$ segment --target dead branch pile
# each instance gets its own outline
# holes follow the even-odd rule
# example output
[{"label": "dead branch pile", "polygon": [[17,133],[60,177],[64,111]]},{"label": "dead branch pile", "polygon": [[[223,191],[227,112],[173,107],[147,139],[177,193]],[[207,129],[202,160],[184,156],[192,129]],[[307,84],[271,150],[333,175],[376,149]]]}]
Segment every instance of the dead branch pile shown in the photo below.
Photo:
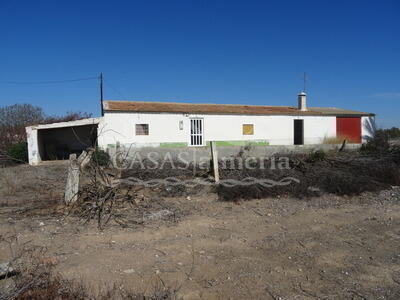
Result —
[{"label": "dead branch pile", "polygon": [[160,220],[171,222],[176,222],[182,214],[178,208],[166,203],[163,198],[143,195],[142,191],[144,186],[134,185],[126,185],[117,178],[119,173],[117,170],[111,170],[100,166],[93,161],[85,167],[84,176],[85,181],[79,192],[78,199],[71,209],[72,214],[77,216],[84,220],[86,224],[92,220],[95,220],[99,229],[103,229],[111,221],[123,227],[128,227],[150,223],[151,221]]},{"label": "dead branch pile", "polygon": [[104,169],[94,162],[90,162],[85,169],[85,178],[87,182],[82,187],[78,195],[78,200],[73,204],[72,211],[74,215],[77,215],[87,223],[92,220],[96,220],[99,229],[103,229],[106,224],[112,219],[118,223],[118,214],[117,210],[118,204],[122,199],[119,196],[119,186],[113,179]]}]

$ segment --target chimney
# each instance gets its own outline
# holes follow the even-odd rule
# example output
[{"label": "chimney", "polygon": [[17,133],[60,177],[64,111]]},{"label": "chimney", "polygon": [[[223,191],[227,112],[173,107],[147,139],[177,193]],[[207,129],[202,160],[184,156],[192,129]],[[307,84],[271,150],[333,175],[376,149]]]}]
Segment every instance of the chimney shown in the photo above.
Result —
[{"label": "chimney", "polygon": [[306,98],[306,93],[304,92],[302,92],[298,94],[298,109],[301,111],[307,111]]}]

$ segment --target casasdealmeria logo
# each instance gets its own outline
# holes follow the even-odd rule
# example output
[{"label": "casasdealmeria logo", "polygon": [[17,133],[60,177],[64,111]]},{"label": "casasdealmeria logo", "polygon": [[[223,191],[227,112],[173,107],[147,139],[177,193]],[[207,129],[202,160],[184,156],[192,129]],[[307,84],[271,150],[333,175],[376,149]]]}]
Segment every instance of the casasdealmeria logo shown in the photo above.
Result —
[{"label": "casasdealmeria logo", "polygon": [[[164,178],[155,178],[146,180],[142,179],[137,176],[130,176],[119,179],[119,182],[129,185],[141,185],[146,187],[169,186],[182,186],[192,188],[201,185],[207,186],[220,185],[226,187],[259,185],[265,188],[288,185],[294,183],[300,183],[299,179],[289,176],[277,179],[265,178],[263,170],[270,170],[269,173],[281,170],[290,170],[290,158],[286,156],[277,156],[273,155],[264,157],[246,156],[236,156],[222,157],[218,159],[218,170],[224,174],[224,170],[231,171],[248,171],[243,173],[256,174],[259,176],[245,176],[242,178],[223,178],[216,182],[212,176],[205,177],[187,176],[189,178],[182,178],[182,176],[167,176]],[[154,170],[161,174],[164,169],[166,174],[172,170],[176,173],[181,171],[182,175],[187,171],[191,170],[194,172],[186,172],[193,174],[197,171],[206,171],[211,169],[211,161],[209,156],[197,156],[192,153],[183,151],[179,152],[171,152],[161,153],[154,151],[144,154],[139,152],[135,152],[130,155],[117,154],[113,159],[113,166],[118,169],[123,170],[136,170],[127,174]]]}]

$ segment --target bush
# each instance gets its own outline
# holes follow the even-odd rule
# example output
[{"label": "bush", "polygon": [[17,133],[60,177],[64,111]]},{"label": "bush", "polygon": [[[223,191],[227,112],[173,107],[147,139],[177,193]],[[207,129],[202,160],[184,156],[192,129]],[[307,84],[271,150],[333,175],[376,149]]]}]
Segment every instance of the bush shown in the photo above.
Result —
[{"label": "bush", "polygon": [[104,166],[105,167],[109,166],[110,162],[110,157],[108,153],[101,149],[97,148],[96,148],[93,154],[92,158],[92,162],[100,166]]},{"label": "bush", "polygon": [[376,131],[378,135],[379,134],[383,134],[387,135],[389,139],[393,139],[400,138],[400,129],[395,127],[393,127],[389,129],[379,129]]},{"label": "bush", "polygon": [[389,136],[386,132],[382,131],[377,131],[374,137],[367,142],[367,143],[362,145],[360,149],[360,151],[365,153],[374,155],[375,154],[377,155],[382,154],[386,152],[390,149]]},{"label": "bush", "polygon": [[22,142],[11,146],[7,151],[7,154],[12,161],[19,163],[27,163],[28,161],[28,147],[26,142]]}]

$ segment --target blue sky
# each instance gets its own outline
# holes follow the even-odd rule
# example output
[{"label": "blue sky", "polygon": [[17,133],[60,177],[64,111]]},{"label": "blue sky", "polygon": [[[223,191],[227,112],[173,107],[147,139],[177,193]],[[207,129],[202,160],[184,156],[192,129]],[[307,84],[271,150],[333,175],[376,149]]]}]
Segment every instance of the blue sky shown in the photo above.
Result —
[{"label": "blue sky", "polygon": [[[296,94],[302,89],[303,72],[307,72],[309,79],[307,85],[309,106],[333,106],[376,113],[379,127],[400,126],[400,1],[198,1],[192,0],[170,1],[34,1],[0,0],[0,81],[30,82],[93,77],[103,71],[105,79],[105,99],[252,104],[263,105],[296,105]],[[61,114],[67,111],[84,111],[99,115],[99,93],[97,79],[59,84],[13,84],[0,83],[0,104],[29,103],[43,107],[48,114]]]}]

